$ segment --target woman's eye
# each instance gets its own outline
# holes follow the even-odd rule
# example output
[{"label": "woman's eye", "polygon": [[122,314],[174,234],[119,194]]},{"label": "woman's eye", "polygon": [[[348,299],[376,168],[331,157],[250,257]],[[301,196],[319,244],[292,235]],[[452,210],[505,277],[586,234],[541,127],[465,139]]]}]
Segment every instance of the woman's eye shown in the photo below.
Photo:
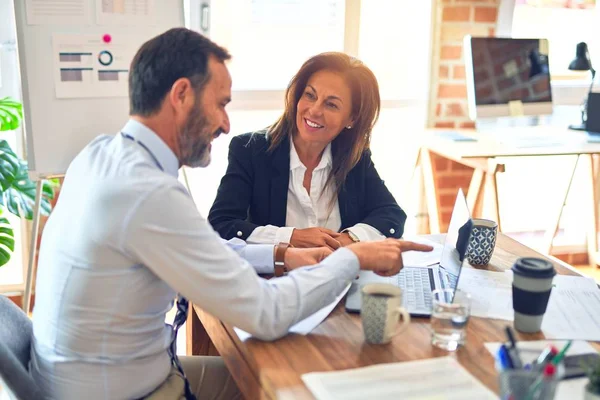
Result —
[{"label": "woman's eye", "polygon": [[310,92],[305,92],[305,97],[307,97],[309,99],[314,99],[314,95]]},{"label": "woman's eye", "polygon": [[336,109],[340,108],[334,103],[330,103],[332,102],[328,103],[327,102],[328,107],[335,109]]}]

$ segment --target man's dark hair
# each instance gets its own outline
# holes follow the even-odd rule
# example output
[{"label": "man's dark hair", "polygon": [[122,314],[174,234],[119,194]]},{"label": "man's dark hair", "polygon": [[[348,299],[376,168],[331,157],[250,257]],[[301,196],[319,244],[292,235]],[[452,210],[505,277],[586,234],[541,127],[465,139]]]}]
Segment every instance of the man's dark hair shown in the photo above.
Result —
[{"label": "man's dark hair", "polygon": [[181,78],[188,78],[196,92],[200,93],[209,79],[208,62],[211,55],[223,62],[231,57],[227,50],[219,46],[201,34],[185,28],[173,28],[153,38],[142,45],[131,62],[129,80],[130,115],[150,116],[158,111],[165,96],[171,88],[174,82]]}]

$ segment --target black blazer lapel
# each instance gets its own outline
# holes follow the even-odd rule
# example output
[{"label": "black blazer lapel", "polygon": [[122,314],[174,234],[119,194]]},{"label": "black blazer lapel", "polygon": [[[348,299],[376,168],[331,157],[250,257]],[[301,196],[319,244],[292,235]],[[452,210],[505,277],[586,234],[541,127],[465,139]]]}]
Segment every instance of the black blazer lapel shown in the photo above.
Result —
[{"label": "black blazer lapel", "polygon": [[271,178],[270,187],[270,223],[276,226],[284,227],[286,223],[287,197],[289,182],[289,172],[290,158],[289,141],[286,137],[280,144],[271,155],[271,164],[272,170],[270,174]]},{"label": "black blazer lapel", "polygon": [[349,175],[339,193],[338,198],[341,220],[341,228],[344,229],[356,224],[357,217],[356,190],[353,179]]}]

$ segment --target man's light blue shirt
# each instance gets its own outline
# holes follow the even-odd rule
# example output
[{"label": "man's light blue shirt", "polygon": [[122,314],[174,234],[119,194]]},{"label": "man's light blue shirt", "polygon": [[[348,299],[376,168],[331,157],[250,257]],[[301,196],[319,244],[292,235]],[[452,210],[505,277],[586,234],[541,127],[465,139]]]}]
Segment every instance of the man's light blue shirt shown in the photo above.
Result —
[{"label": "man's light blue shirt", "polygon": [[285,335],[289,327],[331,302],[357,273],[359,268],[357,257],[347,249],[340,249],[318,265],[294,270],[286,277],[264,280],[256,273],[273,271],[273,245],[249,245],[235,239],[225,245],[198,211],[186,189],[177,179],[179,164],[175,155],[155,133],[139,122],[130,119],[120,134],[99,136],[77,156],[68,169],[58,203],[45,226],[40,250],[33,324],[34,328],[31,373],[52,399],[92,399],[137,398],[150,392],[165,380],[171,368],[167,351],[172,329],[164,324],[165,314],[171,309],[174,298],[178,292],[208,312],[262,339],[272,339]]}]

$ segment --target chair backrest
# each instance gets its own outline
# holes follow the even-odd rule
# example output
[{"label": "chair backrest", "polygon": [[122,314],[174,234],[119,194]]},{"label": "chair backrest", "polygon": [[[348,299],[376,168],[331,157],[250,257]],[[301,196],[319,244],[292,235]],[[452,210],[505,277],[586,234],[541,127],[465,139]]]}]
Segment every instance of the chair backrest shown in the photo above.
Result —
[{"label": "chair backrest", "polygon": [[0,295],[0,378],[14,396],[18,399],[43,399],[44,397],[38,386],[31,377],[28,372],[28,366],[30,358],[30,352],[32,333],[32,323],[24,312],[14,304],[11,300],[4,296]]}]

